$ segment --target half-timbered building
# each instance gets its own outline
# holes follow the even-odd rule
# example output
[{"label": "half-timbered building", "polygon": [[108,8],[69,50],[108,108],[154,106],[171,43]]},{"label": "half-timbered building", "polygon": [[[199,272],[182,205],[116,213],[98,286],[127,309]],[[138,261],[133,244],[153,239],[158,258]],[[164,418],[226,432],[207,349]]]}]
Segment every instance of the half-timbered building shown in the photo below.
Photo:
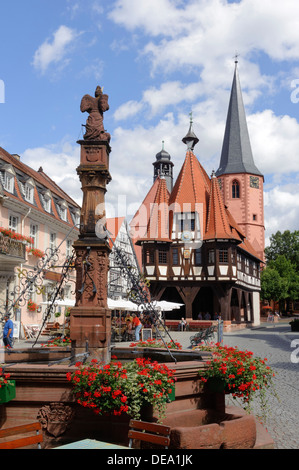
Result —
[{"label": "half-timbered building", "polygon": [[[188,133],[182,140],[188,146],[183,164],[171,192],[164,175],[160,173],[154,175],[154,184],[131,222],[133,237],[137,247],[141,247],[142,257],[142,269],[150,282],[152,297],[158,300],[176,301],[184,304],[183,308],[168,313],[168,318],[174,319],[184,316],[188,319],[216,319],[220,316],[224,321],[239,323],[246,322],[259,323],[260,266],[263,259],[263,207],[260,208],[263,177],[254,165],[252,155],[247,146],[249,140],[245,115],[236,67],[230,101],[220,168],[209,177],[193,151],[198,139],[194,133],[191,120]],[[228,164],[221,170],[225,152],[231,158],[234,151],[238,158],[235,176],[231,168],[227,174]],[[239,214],[235,204],[238,199],[240,212],[243,205],[247,207],[247,215]],[[250,176],[258,177],[260,187],[252,186]],[[226,185],[230,184],[231,192],[224,197],[223,181]],[[258,224],[251,216],[251,211],[259,213]],[[255,246],[251,242],[249,234],[253,234]],[[239,148],[235,148],[236,141],[240,143]],[[239,224],[236,219],[245,222]],[[235,179],[239,184],[234,186]]]}]

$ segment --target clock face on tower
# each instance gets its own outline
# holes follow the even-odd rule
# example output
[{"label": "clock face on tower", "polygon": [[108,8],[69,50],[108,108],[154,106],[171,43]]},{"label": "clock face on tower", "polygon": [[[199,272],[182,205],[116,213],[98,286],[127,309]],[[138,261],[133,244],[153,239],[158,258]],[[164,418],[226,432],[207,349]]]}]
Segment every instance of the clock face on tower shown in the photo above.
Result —
[{"label": "clock face on tower", "polygon": [[192,236],[191,232],[189,231],[184,231],[181,236],[181,240],[185,242],[189,242],[191,240]]},{"label": "clock face on tower", "polygon": [[254,176],[250,176],[250,187],[255,188],[259,188],[259,178]]}]

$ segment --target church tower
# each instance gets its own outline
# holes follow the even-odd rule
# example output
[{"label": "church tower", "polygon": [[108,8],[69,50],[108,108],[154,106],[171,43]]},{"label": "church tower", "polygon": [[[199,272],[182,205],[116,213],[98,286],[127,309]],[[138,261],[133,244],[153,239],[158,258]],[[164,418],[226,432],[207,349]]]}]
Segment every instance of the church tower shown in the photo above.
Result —
[{"label": "church tower", "polygon": [[224,202],[230,212],[261,259],[264,260],[265,237],[264,218],[263,189],[263,176],[254,163],[247,125],[237,65],[238,61],[235,61],[235,68],[230,98],[223,144],[219,168],[216,173],[221,190]]},{"label": "church tower", "polygon": [[156,177],[165,178],[167,187],[169,194],[172,190],[173,184],[173,168],[174,164],[171,160],[170,154],[164,149],[164,141],[162,141],[162,148],[160,152],[156,156],[156,160],[153,164],[154,168],[154,175],[153,182],[158,178]]}]

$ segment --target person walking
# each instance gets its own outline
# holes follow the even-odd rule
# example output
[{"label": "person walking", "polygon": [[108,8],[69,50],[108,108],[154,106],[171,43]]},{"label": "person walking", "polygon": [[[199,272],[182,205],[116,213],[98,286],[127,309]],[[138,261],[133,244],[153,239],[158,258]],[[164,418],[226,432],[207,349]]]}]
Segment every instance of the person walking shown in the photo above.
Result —
[{"label": "person walking", "polygon": [[140,331],[142,327],[142,324],[140,320],[136,314],[134,312],[133,317],[133,323],[132,321],[134,328],[135,326],[135,340],[138,341],[140,340]]},{"label": "person walking", "polygon": [[3,330],[3,338],[4,346],[9,349],[11,349],[13,346],[13,323],[8,314],[5,314],[4,318],[5,320],[5,322]]}]

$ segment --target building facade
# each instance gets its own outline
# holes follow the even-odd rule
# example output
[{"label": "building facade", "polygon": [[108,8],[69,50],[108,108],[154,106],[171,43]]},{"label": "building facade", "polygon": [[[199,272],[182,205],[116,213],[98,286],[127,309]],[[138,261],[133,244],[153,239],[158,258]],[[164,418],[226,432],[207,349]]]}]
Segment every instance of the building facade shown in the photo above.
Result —
[{"label": "building facade", "polygon": [[129,268],[134,270],[135,273],[139,275],[140,271],[138,262],[133,243],[129,232],[129,228],[126,219],[123,217],[118,217],[114,218],[106,218],[106,225],[110,238],[109,243],[111,250],[109,257],[108,286],[108,297],[115,300],[120,299],[126,299],[131,288],[132,287],[130,281],[126,275],[124,270],[120,268],[116,258],[116,249],[121,249],[129,263]]},{"label": "building facade", "polygon": [[[140,247],[142,258],[142,268],[150,284],[151,293],[154,299],[174,301],[185,304],[182,308],[168,314],[168,318],[180,318],[182,315],[189,319],[220,318],[228,322],[258,324],[260,316],[260,267],[263,260],[263,227],[262,176],[255,166],[252,157],[246,144],[250,146],[245,116],[237,74],[236,66],[233,83],[220,165],[219,169],[209,177],[193,151],[198,139],[193,130],[191,121],[188,133],[182,140],[187,146],[186,156],[173,188],[170,192],[164,175],[155,175],[153,185],[131,222],[132,236],[136,245]],[[237,161],[230,168],[228,163],[237,157]],[[235,149],[235,141],[240,142],[239,146]],[[235,107],[234,103],[237,97],[239,101]],[[239,126],[232,124],[239,121]],[[225,193],[229,186],[229,194]]]},{"label": "building facade", "polygon": [[[24,164],[18,155],[12,155],[0,147],[0,295],[1,318],[7,309],[16,301],[26,282],[38,269],[45,253],[49,256],[58,247],[57,257],[50,268],[42,272],[43,284],[38,286],[28,283],[26,294],[26,301],[24,306],[24,298],[13,310],[13,319],[25,325],[30,324],[41,325],[46,307],[45,302],[49,301],[60,278],[61,267],[67,258],[71,256],[73,243],[78,237],[78,228],[80,221],[80,206],[74,201],[44,173],[41,167],[36,171]],[[71,274],[68,284],[64,286],[63,295],[67,298],[74,298],[74,285]],[[54,313],[50,321],[55,320]]]}]

